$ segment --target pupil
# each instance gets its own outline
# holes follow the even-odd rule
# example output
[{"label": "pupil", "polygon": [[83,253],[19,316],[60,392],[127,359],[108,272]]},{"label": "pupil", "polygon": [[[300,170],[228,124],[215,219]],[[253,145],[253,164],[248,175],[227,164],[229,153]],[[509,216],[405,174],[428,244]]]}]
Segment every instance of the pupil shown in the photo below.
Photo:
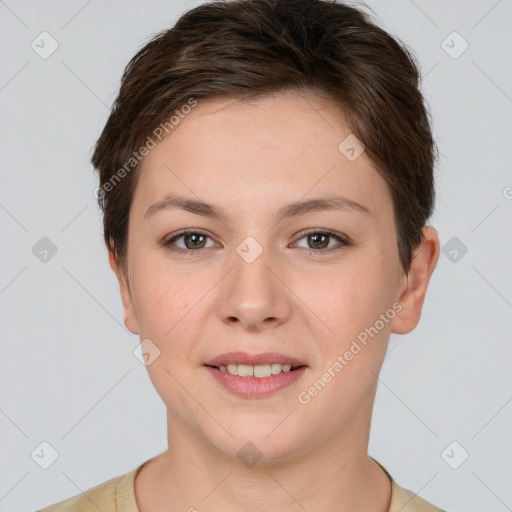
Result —
[{"label": "pupil", "polygon": [[[323,242],[322,247],[328,246],[327,245],[325,242],[325,241],[328,237],[328,235],[322,234],[314,234],[309,236],[313,239],[318,239],[316,238],[321,237],[324,239],[324,244]],[[317,242],[317,240],[316,240],[312,243],[316,244]]]},{"label": "pupil", "polygon": [[186,243],[187,248],[197,248],[198,246],[198,244],[196,244],[198,238],[204,238],[204,236],[200,234],[187,234],[185,238],[186,241],[190,241],[191,239],[193,240],[192,247],[188,246],[191,244]]},{"label": "pupil", "polygon": [[[326,240],[328,239],[328,235],[322,234],[314,234],[309,236],[311,240],[312,238],[314,246],[315,244],[318,248],[319,243],[323,247],[327,247]],[[189,234],[185,236],[186,241],[192,241],[192,248],[199,247],[198,240],[205,237],[200,234]],[[190,244],[186,243],[187,247],[190,248]],[[319,240],[322,239],[322,242]]]}]

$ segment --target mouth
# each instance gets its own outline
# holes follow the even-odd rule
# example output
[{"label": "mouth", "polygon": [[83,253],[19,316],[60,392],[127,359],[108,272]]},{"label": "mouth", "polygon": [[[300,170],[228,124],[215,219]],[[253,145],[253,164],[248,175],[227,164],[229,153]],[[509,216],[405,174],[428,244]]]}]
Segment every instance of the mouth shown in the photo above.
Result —
[{"label": "mouth", "polygon": [[212,365],[204,365],[213,368],[214,368],[222,372],[226,372],[234,376],[245,377],[266,378],[282,373],[286,373],[296,371],[297,369],[305,367],[305,365],[297,365],[275,363],[267,364],[254,365],[230,363],[229,364],[216,366]]},{"label": "mouth", "polygon": [[252,355],[241,352],[233,352],[216,357],[203,365],[221,386],[235,394],[247,398],[255,398],[267,396],[297,381],[307,369],[308,365],[295,358],[275,353],[267,353]]}]

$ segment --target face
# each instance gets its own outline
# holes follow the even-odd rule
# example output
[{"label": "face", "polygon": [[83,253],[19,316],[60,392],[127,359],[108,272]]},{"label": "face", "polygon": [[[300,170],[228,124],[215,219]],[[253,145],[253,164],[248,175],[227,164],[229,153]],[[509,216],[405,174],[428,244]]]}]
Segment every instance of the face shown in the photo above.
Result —
[{"label": "face", "polygon": [[[385,183],[364,152],[354,160],[339,150],[339,145],[351,132],[339,110],[313,96],[288,93],[248,103],[225,99],[199,103],[174,131],[145,156],[130,212],[126,280],[120,280],[126,326],[150,347],[149,376],[168,410],[168,417],[185,431],[218,451],[233,457],[249,441],[267,458],[297,456],[331,441],[362,437],[368,429],[375,390],[390,333],[409,331],[418,319],[423,294],[410,298],[407,278],[400,267],[391,195]],[[266,365],[290,360],[299,368],[286,373],[287,367],[270,366],[270,370],[282,373],[264,377],[233,376],[220,365],[253,362],[259,375],[268,375]],[[241,373],[256,371],[246,366],[230,368]],[[235,351],[243,355],[221,356]]]}]

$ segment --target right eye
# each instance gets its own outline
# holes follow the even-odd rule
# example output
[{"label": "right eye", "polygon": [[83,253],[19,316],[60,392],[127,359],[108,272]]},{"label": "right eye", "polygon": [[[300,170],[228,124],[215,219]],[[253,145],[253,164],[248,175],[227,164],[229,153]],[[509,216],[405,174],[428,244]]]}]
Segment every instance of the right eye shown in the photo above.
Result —
[{"label": "right eye", "polygon": [[[185,230],[163,241],[162,244],[170,250],[181,254],[198,252],[199,249],[210,248],[205,246],[205,242],[210,237],[204,232],[196,230]],[[176,246],[176,242],[182,238],[185,247]]]}]

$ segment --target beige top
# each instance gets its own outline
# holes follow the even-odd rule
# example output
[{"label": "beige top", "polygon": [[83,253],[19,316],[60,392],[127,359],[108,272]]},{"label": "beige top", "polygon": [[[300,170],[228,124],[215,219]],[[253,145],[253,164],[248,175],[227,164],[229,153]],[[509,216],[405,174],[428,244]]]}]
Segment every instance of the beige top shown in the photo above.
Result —
[{"label": "beige top", "polygon": [[[144,465],[146,461],[128,473],[117,477],[116,477],[90,488],[83,493],[42,509],[36,512],[96,512],[100,511],[105,512],[140,512],[137,506],[134,490],[134,482],[137,471]],[[376,461],[389,477],[392,485],[391,502],[389,512],[446,512],[429,503],[410,491],[398,486],[386,469]]]}]

